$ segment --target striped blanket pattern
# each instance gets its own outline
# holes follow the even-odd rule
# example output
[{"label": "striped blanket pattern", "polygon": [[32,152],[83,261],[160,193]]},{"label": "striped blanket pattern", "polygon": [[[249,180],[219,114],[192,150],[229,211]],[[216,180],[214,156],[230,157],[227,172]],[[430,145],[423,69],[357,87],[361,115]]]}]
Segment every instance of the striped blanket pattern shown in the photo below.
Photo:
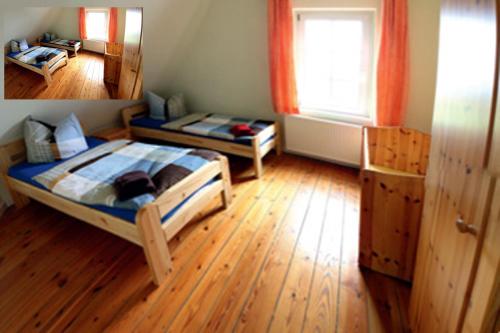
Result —
[{"label": "striped blanket pattern", "polygon": [[53,55],[57,55],[61,53],[63,51],[53,48],[37,46],[35,46],[28,49],[13,56],[13,58],[17,60],[27,64],[33,65],[42,64],[37,62],[36,58],[38,57],[36,56],[55,54]]},{"label": "striped blanket pattern", "polygon": [[69,44],[70,40],[60,39],[56,39],[58,40],[53,40],[46,43],[50,43],[65,46],[71,46],[71,47],[80,45],[80,41],[77,41],[73,44]]},{"label": "striped blanket pattern", "polygon": [[[79,203],[90,205],[101,205],[111,207],[138,210],[145,205],[155,200],[157,196],[190,174],[216,158],[218,154],[210,151],[144,144],[127,140],[118,140],[103,144],[66,161],[33,178],[38,182],[55,194]],[[113,185],[116,178],[131,171],[144,171],[151,177],[157,188],[156,193],[142,195],[126,201],[119,201]]]},{"label": "striped blanket pattern", "polygon": [[212,137],[234,141],[236,137],[231,132],[231,128],[235,125],[245,124],[251,127],[255,132],[257,134],[269,125],[267,123],[256,120],[231,116],[214,114],[190,114],[178,120],[162,125],[162,128],[170,130],[175,130],[198,135]]}]

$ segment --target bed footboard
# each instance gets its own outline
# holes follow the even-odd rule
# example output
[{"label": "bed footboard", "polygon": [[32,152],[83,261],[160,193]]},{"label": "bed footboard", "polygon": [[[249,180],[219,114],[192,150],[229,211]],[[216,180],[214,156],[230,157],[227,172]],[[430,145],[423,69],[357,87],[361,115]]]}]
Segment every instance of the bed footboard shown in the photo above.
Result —
[{"label": "bed footboard", "polygon": [[52,82],[52,74],[59,68],[68,64],[68,53],[65,49],[63,53],[62,51],[60,54],[53,58],[46,64],[42,67],[42,73],[44,77],[45,81],[48,87]]},{"label": "bed footboard", "polygon": [[[225,209],[229,206],[232,200],[230,173],[226,156],[220,156],[217,160],[213,161],[189,176],[165,192],[154,202],[141,209],[137,217],[136,223],[144,251],[153,276],[153,280],[156,285],[160,285],[173,267],[170,253],[168,249],[168,241],[174,237],[200,210],[216,197],[220,195]],[[161,218],[189,197],[191,198],[162,225]]]}]

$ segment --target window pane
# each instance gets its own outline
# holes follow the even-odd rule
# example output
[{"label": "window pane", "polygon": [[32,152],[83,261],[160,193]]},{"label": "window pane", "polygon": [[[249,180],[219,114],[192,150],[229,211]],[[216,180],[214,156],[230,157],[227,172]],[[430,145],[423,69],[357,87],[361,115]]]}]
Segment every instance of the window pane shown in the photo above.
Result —
[{"label": "window pane", "polygon": [[87,12],[86,18],[86,22],[87,38],[90,39],[103,40],[107,40],[107,16],[105,12]]},{"label": "window pane", "polygon": [[371,74],[366,65],[370,60],[371,55],[367,51],[366,41],[369,36],[365,36],[366,32],[365,20],[353,18],[308,17],[305,15],[299,24],[301,40],[299,42],[299,96],[301,107],[346,113],[362,116],[368,116],[369,104],[367,87],[369,86]]}]

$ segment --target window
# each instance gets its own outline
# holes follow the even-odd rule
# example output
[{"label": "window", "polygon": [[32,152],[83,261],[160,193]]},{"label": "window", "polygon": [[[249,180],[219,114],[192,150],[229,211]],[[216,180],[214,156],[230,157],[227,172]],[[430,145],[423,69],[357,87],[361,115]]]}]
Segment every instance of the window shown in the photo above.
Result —
[{"label": "window", "polygon": [[104,9],[86,9],[86,25],[87,39],[91,40],[106,41],[108,40],[109,10]]},{"label": "window", "polygon": [[305,114],[313,114],[359,123],[370,121],[373,107],[373,98],[374,24],[374,13],[370,11],[296,11],[296,40],[297,78],[299,105],[301,112]]}]

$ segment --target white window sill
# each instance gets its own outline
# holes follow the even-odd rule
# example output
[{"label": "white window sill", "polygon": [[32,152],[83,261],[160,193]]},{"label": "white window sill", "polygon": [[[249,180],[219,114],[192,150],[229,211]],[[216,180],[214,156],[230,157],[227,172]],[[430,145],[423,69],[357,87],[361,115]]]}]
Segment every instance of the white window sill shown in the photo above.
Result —
[{"label": "white window sill", "polygon": [[85,39],[85,41],[98,42],[106,43],[107,41],[108,40],[93,39]]},{"label": "white window sill", "polygon": [[330,112],[321,111],[317,110],[304,108],[300,108],[300,114],[298,115],[305,117],[314,119],[334,122],[338,123],[342,123],[350,125],[365,126],[372,126],[374,123],[372,119],[368,117],[356,116]]}]

